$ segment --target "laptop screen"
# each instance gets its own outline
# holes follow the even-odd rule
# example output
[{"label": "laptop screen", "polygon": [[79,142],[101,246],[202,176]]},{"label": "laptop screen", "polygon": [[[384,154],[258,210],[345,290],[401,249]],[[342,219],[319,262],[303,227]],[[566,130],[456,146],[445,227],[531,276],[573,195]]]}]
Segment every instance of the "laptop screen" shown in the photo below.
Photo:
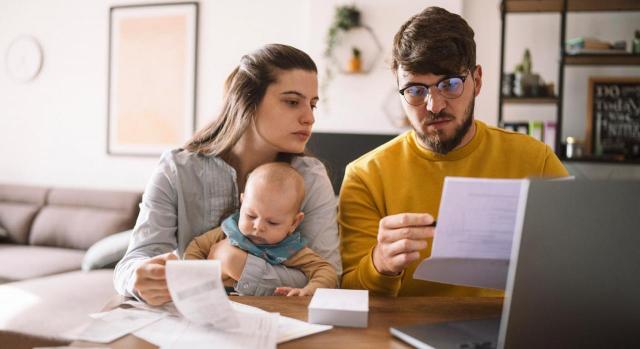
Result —
[{"label": "laptop screen", "polygon": [[516,348],[591,347],[608,348],[633,346],[640,326],[640,182],[584,181],[532,181],[529,188],[521,236],[518,244],[515,239],[508,279],[499,339],[499,347]]}]

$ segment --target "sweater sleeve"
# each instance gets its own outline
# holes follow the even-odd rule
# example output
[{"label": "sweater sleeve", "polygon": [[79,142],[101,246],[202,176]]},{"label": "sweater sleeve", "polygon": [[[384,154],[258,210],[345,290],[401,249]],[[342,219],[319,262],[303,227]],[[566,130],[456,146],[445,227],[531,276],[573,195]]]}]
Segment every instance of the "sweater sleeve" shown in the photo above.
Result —
[{"label": "sweater sleeve", "polygon": [[323,259],[309,248],[305,247],[287,260],[283,264],[289,267],[300,269],[307,277],[309,281],[307,285],[304,288],[313,294],[317,288],[336,288],[338,285],[338,280],[336,270],[330,263]]},{"label": "sweater sleeve", "polygon": [[379,224],[382,214],[375,204],[369,187],[365,184],[350,165],[347,168],[340,195],[338,219],[341,238],[341,250],[344,270],[341,284],[343,288],[360,289],[369,289],[374,295],[397,296],[401,286],[402,274],[395,276],[384,275],[378,272],[373,263],[372,252],[377,243],[377,237]]},{"label": "sweater sleeve", "polygon": [[189,244],[185,251],[184,255],[184,259],[207,259],[212,246],[221,240],[223,235],[222,231],[220,227],[218,227],[207,232],[199,236],[194,238]]},{"label": "sweater sleeve", "polygon": [[176,236],[177,226],[177,194],[175,188],[175,179],[173,175],[175,171],[175,164],[171,152],[165,152],[162,156],[160,162],[145,189],[140,207],[140,211],[126,254],[115,267],[114,274],[114,286],[118,293],[125,296],[139,298],[134,289],[134,285],[136,278],[135,270],[148,259],[157,255],[173,251],[177,248],[177,240]]}]

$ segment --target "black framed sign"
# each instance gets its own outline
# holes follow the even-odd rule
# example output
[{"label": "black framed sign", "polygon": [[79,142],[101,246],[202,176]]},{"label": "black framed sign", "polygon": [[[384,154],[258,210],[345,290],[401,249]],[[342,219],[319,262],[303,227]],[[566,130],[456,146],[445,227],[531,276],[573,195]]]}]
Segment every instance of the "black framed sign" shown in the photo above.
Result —
[{"label": "black framed sign", "polygon": [[612,157],[620,160],[635,159],[640,159],[640,77],[591,77],[589,81],[587,116],[587,134],[585,138],[589,142],[588,147],[593,155],[598,156]]}]

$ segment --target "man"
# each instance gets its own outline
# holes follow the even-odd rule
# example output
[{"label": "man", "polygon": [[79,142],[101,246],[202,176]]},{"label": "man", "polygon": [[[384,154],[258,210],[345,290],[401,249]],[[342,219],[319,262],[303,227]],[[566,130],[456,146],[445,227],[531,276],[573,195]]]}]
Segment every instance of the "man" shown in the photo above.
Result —
[{"label": "man", "polygon": [[413,280],[413,274],[420,261],[430,256],[434,229],[432,225],[438,210],[445,176],[456,176],[498,178],[522,178],[532,176],[566,176],[567,172],[555,154],[544,144],[528,136],[490,127],[474,118],[474,101],[482,86],[482,69],[475,61],[474,32],[462,17],[437,7],[429,7],[407,21],[395,36],[392,59],[392,68],[397,81],[404,109],[414,129],[399,136],[351,163],[347,168],[340,195],[339,212],[343,266],[342,288],[370,289],[373,294],[393,296],[500,296],[500,291]]}]

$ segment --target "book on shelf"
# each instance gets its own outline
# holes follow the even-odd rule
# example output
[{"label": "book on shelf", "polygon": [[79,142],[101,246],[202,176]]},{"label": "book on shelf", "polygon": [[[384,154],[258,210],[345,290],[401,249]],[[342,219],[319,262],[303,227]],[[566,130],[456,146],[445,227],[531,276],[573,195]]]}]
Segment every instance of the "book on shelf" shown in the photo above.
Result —
[{"label": "book on shelf", "polygon": [[571,48],[567,48],[566,53],[568,55],[585,55],[590,54],[588,55],[596,54],[594,55],[601,54],[613,55],[617,54],[629,54],[630,53],[623,49],[593,49]]},{"label": "book on shelf", "polygon": [[555,150],[555,141],[556,123],[552,121],[542,122],[544,121],[534,121],[530,121],[502,122],[502,128],[509,131],[522,133],[523,134],[528,135],[550,146],[552,150]]},{"label": "book on shelf", "polygon": [[588,37],[577,37],[566,40],[567,46],[571,47],[587,49],[607,49],[611,48],[611,44],[608,42],[600,40],[596,38]]},{"label": "book on shelf", "polygon": [[551,149],[551,150],[555,152],[556,127],[556,122],[552,121],[545,121],[544,124],[543,139],[544,143],[548,145]]},{"label": "book on shelf", "polygon": [[529,122],[503,122],[502,124],[502,128],[509,131],[516,132],[517,132],[528,135],[529,133]]},{"label": "book on shelf", "polygon": [[587,54],[627,54],[626,48],[626,44],[623,40],[614,44],[594,38],[586,37],[579,37],[566,40],[566,53],[570,55]]},{"label": "book on shelf", "polygon": [[528,134],[532,137],[540,141],[543,141],[543,122],[541,121],[529,121],[529,123]]}]

